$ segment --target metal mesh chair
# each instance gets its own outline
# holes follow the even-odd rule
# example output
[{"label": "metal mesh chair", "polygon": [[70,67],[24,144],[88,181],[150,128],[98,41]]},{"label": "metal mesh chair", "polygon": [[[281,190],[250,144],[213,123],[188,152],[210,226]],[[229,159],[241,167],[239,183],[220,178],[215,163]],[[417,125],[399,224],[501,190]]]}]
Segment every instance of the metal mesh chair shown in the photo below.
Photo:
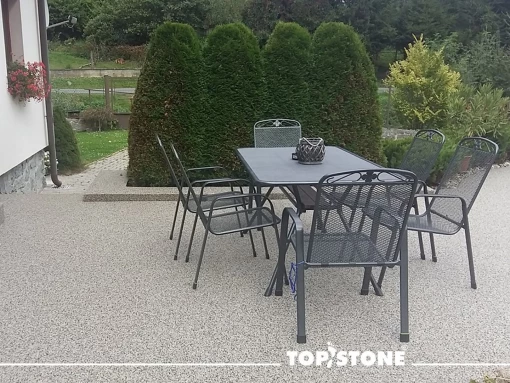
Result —
[{"label": "metal mesh chair", "polygon": [[[436,130],[419,130],[416,134],[399,167],[399,169],[411,171],[411,172],[415,173],[420,183],[424,185],[440,153],[445,141],[445,136],[440,132]],[[420,184],[419,189],[422,188]]]},{"label": "metal mesh chair", "polygon": [[[191,250],[195,228],[199,217],[205,229],[205,232],[193,285],[193,289],[197,288],[198,279],[204,255],[205,248],[207,240],[209,234],[218,235],[224,235],[234,233],[248,232],[250,239],[254,256],[256,256],[252,233],[251,230],[272,226],[278,239],[278,226],[280,219],[276,216],[272,202],[267,198],[264,200],[269,203],[269,207],[247,207],[252,198],[263,198],[263,194],[251,193],[247,194],[235,193],[224,195],[217,194],[210,197],[206,204],[204,198],[204,190],[207,186],[218,182],[218,180],[205,183],[202,187],[200,194],[196,194],[192,184],[189,179],[181,162],[174,146],[170,144],[172,156],[180,171],[183,175],[184,184],[188,189],[188,198],[191,197],[190,201],[193,200],[196,207],[196,214],[189,245],[187,259]],[[239,179],[229,179],[228,182],[244,182],[247,186],[250,181]],[[169,160],[169,166],[172,176],[176,178],[171,162]],[[223,183],[228,180],[224,179],[219,181]]]},{"label": "metal mesh chair", "polygon": [[[426,208],[424,213],[417,215],[410,215],[408,223],[408,230],[446,235],[453,235],[464,228],[465,234],[471,283],[473,289],[477,288],[475,276],[468,215],[483,184],[497,156],[499,145],[487,139],[478,137],[472,137],[461,140],[434,194],[419,194],[415,196],[424,199]],[[432,261],[437,262],[434,240],[431,235],[431,241]],[[384,274],[384,268],[377,284],[381,285]]]},{"label": "metal mesh chair", "polygon": [[[188,262],[190,257],[191,247],[198,217],[197,214],[198,208],[195,200],[190,198],[190,190],[185,194],[183,190],[184,181],[184,177],[179,180],[174,169],[175,163],[173,167],[162,142],[158,135],[155,136],[159,147],[162,153],[170,173],[172,180],[176,185],[179,194],[172,227],[172,236],[175,223],[177,218],[178,206],[182,204],[184,210],[175,251],[174,260],[178,260],[178,254],[181,242],[185,220],[188,212],[195,215],[195,220],[185,261]],[[201,187],[201,203],[203,209],[209,209],[215,198],[222,197],[237,196],[243,194],[242,183],[246,183],[244,179],[224,178],[216,179],[202,179],[191,182],[192,187]],[[245,203],[243,199],[232,200],[226,199],[221,199],[215,203],[215,209],[229,208],[233,207],[237,209]],[[204,194],[205,188],[219,183],[230,185],[230,191],[213,194]],[[190,170],[213,170],[220,167],[208,167],[206,168],[196,168]],[[182,175],[188,176],[190,169],[186,170],[182,170]],[[253,240],[250,235],[254,255],[256,255]],[[239,192],[234,190],[234,186],[239,186]]]},{"label": "metal mesh chair", "polygon": [[256,122],[254,126],[254,141],[255,147],[260,148],[289,147],[296,147],[301,137],[301,125],[298,121],[287,119],[269,119]]},{"label": "metal mesh chair", "polygon": [[[365,269],[361,292],[362,296],[368,294],[370,281],[377,288],[371,273],[373,267],[384,266],[400,266],[400,277],[401,341],[409,341],[408,316],[408,276],[407,233],[405,228],[417,186],[417,177],[411,172],[392,169],[377,169],[341,173],[324,176],[318,185],[311,229],[307,231],[296,212],[290,208],[286,208],[283,214],[280,241],[280,250],[276,276],[276,295],[282,295],[284,266],[289,240],[296,250],[296,278],[297,304],[297,343],[306,343],[305,326],[305,299],[304,272],[309,268],[334,267],[361,267]],[[354,195],[362,197],[364,201],[370,201],[375,195],[385,195],[390,203],[376,206],[373,216],[369,217],[365,212],[365,203],[355,206],[347,206],[343,203]],[[295,227],[292,235],[287,234],[290,227]]]}]

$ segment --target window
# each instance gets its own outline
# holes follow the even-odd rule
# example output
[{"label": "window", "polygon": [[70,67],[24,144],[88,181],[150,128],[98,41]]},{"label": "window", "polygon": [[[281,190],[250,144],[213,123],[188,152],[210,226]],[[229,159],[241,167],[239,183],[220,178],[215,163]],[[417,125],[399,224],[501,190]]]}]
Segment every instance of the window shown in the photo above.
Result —
[{"label": "window", "polygon": [[4,44],[7,62],[18,61],[23,61],[23,42],[20,5],[20,0],[1,0],[2,21],[4,34]]}]

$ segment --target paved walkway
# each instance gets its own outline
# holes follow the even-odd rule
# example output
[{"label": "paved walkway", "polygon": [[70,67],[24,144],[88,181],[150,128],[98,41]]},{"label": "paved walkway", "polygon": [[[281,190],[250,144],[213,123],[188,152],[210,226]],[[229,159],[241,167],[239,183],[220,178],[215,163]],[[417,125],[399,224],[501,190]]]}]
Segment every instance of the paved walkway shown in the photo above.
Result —
[{"label": "paved walkway", "polygon": [[[167,239],[175,202],[113,202],[85,203],[79,194],[3,195],[6,220],[0,229],[0,363],[153,363],[148,366],[46,366],[0,367],[0,382],[234,382],[465,383],[497,370],[498,366],[446,365],[434,366],[422,365],[429,363],[510,363],[510,310],[508,245],[510,221],[510,171],[509,167],[492,170],[470,214],[478,290],[470,289],[464,235],[436,236],[438,263],[431,262],[428,246],[426,261],[420,259],[416,234],[410,234],[410,344],[399,343],[398,270],[388,270],[383,297],[358,295],[363,271],[348,269],[313,270],[306,273],[308,344],[296,344],[295,303],[287,287],[283,297],[264,297],[263,293],[274,267],[277,247],[273,234],[267,234],[271,260],[264,259],[260,233],[254,232],[258,257],[252,257],[247,236],[229,235],[209,238],[197,291],[191,287],[204,228],[199,227],[190,262],[183,261],[193,220],[187,219],[179,261],[173,261],[176,241]],[[406,351],[405,366],[397,367],[303,367],[289,366],[287,351],[326,351],[329,343],[344,351]],[[266,363],[270,365],[222,366],[171,366],[158,363]],[[279,214],[288,201],[274,201]],[[310,214],[305,214],[305,224],[309,224]]]},{"label": "paved walkway", "polygon": [[75,193],[83,194],[88,188],[100,171],[105,170],[123,170],[127,169],[128,163],[128,151],[125,149],[110,156],[89,164],[87,168],[82,172],[68,176],[60,175],[59,179],[62,183],[62,187],[55,188],[50,176],[46,176],[47,186],[41,193],[45,194],[49,193],[56,194],[66,193],[64,194]]}]

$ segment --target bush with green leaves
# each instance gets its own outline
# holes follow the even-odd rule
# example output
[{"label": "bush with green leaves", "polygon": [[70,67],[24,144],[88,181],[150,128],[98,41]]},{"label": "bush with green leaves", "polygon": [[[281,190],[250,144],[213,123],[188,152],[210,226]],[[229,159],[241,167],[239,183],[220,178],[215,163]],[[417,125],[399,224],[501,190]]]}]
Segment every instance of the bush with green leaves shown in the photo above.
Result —
[{"label": "bush with green leaves", "polygon": [[409,148],[412,141],[413,137],[405,137],[407,138],[395,139],[385,139],[382,141],[383,153],[384,156],[382,162],[381,160],[381,165],[391,168],[399,168],[406,153]]},{"label": "bush with green leaves", "polygon": [[312,42],[312,74],[310,78],[310,86],[311,108],[303,128],[305,136],[323,137],[327,145],[343,146],[347,149],[374,161],[379,161],[381,157],[381,142],[382,126],[374,68],[363,44],[353,28],[341,23],[332,22],[321,24],[314,34]]},{"label": "bush with green leaves", "polygon": [[448,131],[454,136],[459,139],[463,137],[479,136],[486,137],[497,142],[500,147],[500,151],[505,154],[509,143],[510,133],[510,122],[509,118],[510,106],[510,98],[503,96],[503,90],[499,89],[495,89],[488,83],[477,88],[467,85],[461,87],[461,90],[450,98],[448,104]]},{"label": "bush with green leaves", "polygon": [[460,75],[444,63],[442,50],[434,51],[427,47],[422,36],[406,48],[406,59],[393,63],[390,67],[390,73],[384,84],[393,88],[392,102],[399,119],[404,128],[417,129],[427,128],[440,129],[446,127],[448,100],[457,90],[460,85]]},{"label": "bush with green leaves", "polygon": [[129,165],[128,169],[129,183],[135,186],[157,186],[168,185],[170,181],[168,171],[162,161],[161,154],[156,146],[155,133],[159,134],[164,143],[174,142],[186,166],[192,166],[201,160],[200,142],[202,137],[201,122],[204,90],[203,85],[203,63],[199,38],[193,28],[188,25],[176,23],[163,23],[155,32],[151,39],[146,59],[139,78],[133,102],[129,131]]},{"label": "bush with green leaves", "polygon": [[90,108],[83,110],[80,114],[80,120],[87,129],[93,131],[111,130],[118,126],[118,122],[113,113],[110,109],[103,107],[98,107],[96,108]]},{"label": "bush with green leaves", "polygon": [[60,172],[69,172],[81,169],[82,163],[75,133],[69,121],[67,121],[65,113],[62,109],[57,107],[53,109],[55,137],[56,155],[58,162],[58,168]]},{"label": "bush with green leaves", "polygon": [[241,22],[217,26],[207,38],[204,48],[207,111],[204,122],[205,129],[207,157],[210,163],[221,165],[233,171],[240,171],[242,167],[237,158],[235,150],[241,147],[253,146],[253,124],[260,119],[264,111],[265,93],[262,62],[258,43],[253,33]]},{"label": "bush with green leaves", "polygon": [[289,23],[279,22],[275,28],[262,52],[267,88],[267,101],[266,118],[288,118],[303,121],[308,112],[309,104],[309,88],[308,83],[310,72],[310,53],[311,37],[307,30],[295,23]]}]

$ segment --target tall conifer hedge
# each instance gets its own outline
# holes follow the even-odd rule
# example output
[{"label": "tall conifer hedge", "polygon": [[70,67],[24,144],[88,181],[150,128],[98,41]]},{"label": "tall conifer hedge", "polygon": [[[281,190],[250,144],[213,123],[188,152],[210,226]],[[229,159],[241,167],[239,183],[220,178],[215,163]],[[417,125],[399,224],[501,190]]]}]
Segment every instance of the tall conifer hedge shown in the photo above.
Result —
[{"label": "tall conifer hedge", "polygon": [[321,24],[314,34],[312,42],[312,58],[313,66],[311,80],[311,112],[306,124],[312,128],[313,135],[322,137],[328,145],[344,146],[348,149],[371,160],[378,161],[381,157],[381,146],[382,124],[379,108],[376,80],[374,69],[366,50],[359,37],[353,28],[342,23],[331,22]]},{"label": "tall conifer hedge", "polygon": [[203,86],[203,63],[199,38],[191,26],[183,24],[169,22],[162,25],[155,31],[150,43],[146,59],[141,72],[133,102],[129,131],[129,161],[128,174],[131,186],[160,186],[170,184],[169,175],[155,141],[155,134],[158,133],[164,143],[174,142],[186,166],[192,166],[202,161],[201,141],[203,136],[201,123],[204,91]]},{"label": "tall conifer hedge", "polygon": [[204,54],[206,86],[207,112],[204,125],[208,158],[210,163],[221,165],[233,171],[239,171],[241,166],[237,158],[235,150],[241,147],[253,146],[253,124],[260,119],[264,110],[265,95],[262,64],[258,42],[253,33],[241,22],[217,26],[207,38],[204,49]]},{"label": "tall conifer hedge", "polygon": [[277,24],[262,52],[267,90],[267,101],[266,118],[289,118],[303,122],[308,112],[310,98],[308,82],[310,73],[310,54],[311,36],[307,30],[295,23],[281,23]]}]

